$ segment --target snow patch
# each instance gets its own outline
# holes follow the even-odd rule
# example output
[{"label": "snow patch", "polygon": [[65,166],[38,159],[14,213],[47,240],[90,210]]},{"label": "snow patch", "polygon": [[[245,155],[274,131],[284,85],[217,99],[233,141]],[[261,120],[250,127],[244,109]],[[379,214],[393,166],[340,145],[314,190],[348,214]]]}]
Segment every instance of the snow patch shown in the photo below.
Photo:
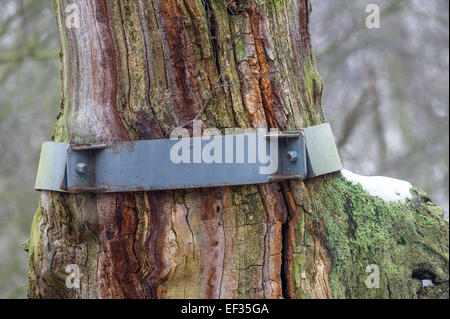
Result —
[{"label": "snow patch", "polygon": [[358,175],[347,170],[343,169],[341,172],[343,176],[354,184],[360,184],[364,190],[368,192],[371,195],[383,199],[384,201],[391,202],[403,201],[407,199],[411,199],[412,197],[410,190],[412,186],[409,182],[392,178],[379,176],[364,176]]}]

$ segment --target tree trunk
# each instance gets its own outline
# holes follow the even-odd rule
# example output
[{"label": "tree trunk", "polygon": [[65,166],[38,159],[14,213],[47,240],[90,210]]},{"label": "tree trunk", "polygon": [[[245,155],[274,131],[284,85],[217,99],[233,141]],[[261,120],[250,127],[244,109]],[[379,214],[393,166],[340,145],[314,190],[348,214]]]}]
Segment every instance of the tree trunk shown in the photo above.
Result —
[{"label": "tree trunk", "polygon": [[[293,181],[271,184],[188,190],[103,194],[65,194],[42,191],[39,208],[33,222],[29,244],[29,298],[378,298],[448,297],[448,222],[442,219],[442,212],[421,191],[413,190],[411,199],[397,203],[388,203],[367,193],[337,173],[305,181]],[[55,5],[60,34],[63,84],[61,110],[54,132],[54,141],[92,143],[147,139],[167,138],[173,127],[187,125],[199,114],[206,127],[276,127],[282,130],[292,130],[324,122],[321,101],[322,83],[317,71],[309,33],[310,5],[306,0],[112,0],[81,1],[56,0]],[[66,287],[66,267],[70,264],[79,265],[82,285],[76,289]],[[78,5],[81,20],[79,29],[66,27],[66,8],[70,2]],[[380,272],[380,288],[369,289],[365,284],[369,264],[378,264]],[[435,285],[422,288],[421,279],[431,279]]]}]

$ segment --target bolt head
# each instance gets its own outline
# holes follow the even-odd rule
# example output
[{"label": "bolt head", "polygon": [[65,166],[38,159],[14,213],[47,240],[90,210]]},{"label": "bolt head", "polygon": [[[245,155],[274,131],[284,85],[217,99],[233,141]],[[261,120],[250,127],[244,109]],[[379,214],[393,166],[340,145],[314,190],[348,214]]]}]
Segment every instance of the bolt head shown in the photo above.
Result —
[{"label": "bolt head", "polygon": [[76,172],[81,175],[85,175],[88,171],[88,165],[84,163],[81,162],[76,165]]},{"label": "bolt head", "polygon": [[298,159],[298,155],[296,151],[289,151],[287,154],[287,159],[292,162],[296,161]]}]

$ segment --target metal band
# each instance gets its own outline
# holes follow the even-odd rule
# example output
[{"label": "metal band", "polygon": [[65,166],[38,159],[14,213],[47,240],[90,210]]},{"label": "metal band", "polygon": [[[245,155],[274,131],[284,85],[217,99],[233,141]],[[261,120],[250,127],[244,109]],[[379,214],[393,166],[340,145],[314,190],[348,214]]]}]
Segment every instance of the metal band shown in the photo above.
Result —
[{"label": "metal band", "polygon": [[[304,179],[341,170],[341,164],[329,123],[310,127],[296,132],[283,132],[261,136],[257,133],[219,136],[186,138],[177,140],[151,140],[93,145],[78,145],[65,143],[45,142],[42,148],[35,189],[74,193],[87,192],[123,192],[210,187],[266,183],[294,179]],[[179,162],[183,151],[190,154]]]}]

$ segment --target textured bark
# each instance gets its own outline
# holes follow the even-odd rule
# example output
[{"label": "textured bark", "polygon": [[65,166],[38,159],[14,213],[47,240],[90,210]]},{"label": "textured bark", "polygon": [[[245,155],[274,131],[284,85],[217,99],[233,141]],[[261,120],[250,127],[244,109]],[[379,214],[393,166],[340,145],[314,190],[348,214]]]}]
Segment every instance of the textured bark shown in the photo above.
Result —
[{"label": "textured bark", "polygon": [[[305,182],[299,181],[273,184],[173,191],[158,191],[117,194],[79,195],[42,192],[39,208],[34,219],[30,239],[29,297],[36,298],[298,298],[425,297],[448,296],[448,222],[443,221],[440,211],[419,191],[407,203],[389,204],[365,194],[361,188],[346,181],[338,173]],[[62,76],[63,86],[61,110],[54,132],[54,141],[90,143],[144,139],[167,138],[172,128],[186,124],[203,110],[200,117],[207,127],[274,127],[292,130],[324,122],[321,103],[322,83],[317,72],[309,32],[310,4],[304,0],[251,0],[247,1],[191,0],[122,0],[70,1],[55,1],[55,5],[61,40]],[[379,263],[382,275],[380,289],[367,289],[364,285],[366,264]],[[81,14],[81,29],[65,28],[65,9],[68,3],[77,3]],[[69,264],[79,264],[82,276],[80,289],[67,289],[65,267]],[[421,288],[419,279],[433,278],[434,287]]]}]

